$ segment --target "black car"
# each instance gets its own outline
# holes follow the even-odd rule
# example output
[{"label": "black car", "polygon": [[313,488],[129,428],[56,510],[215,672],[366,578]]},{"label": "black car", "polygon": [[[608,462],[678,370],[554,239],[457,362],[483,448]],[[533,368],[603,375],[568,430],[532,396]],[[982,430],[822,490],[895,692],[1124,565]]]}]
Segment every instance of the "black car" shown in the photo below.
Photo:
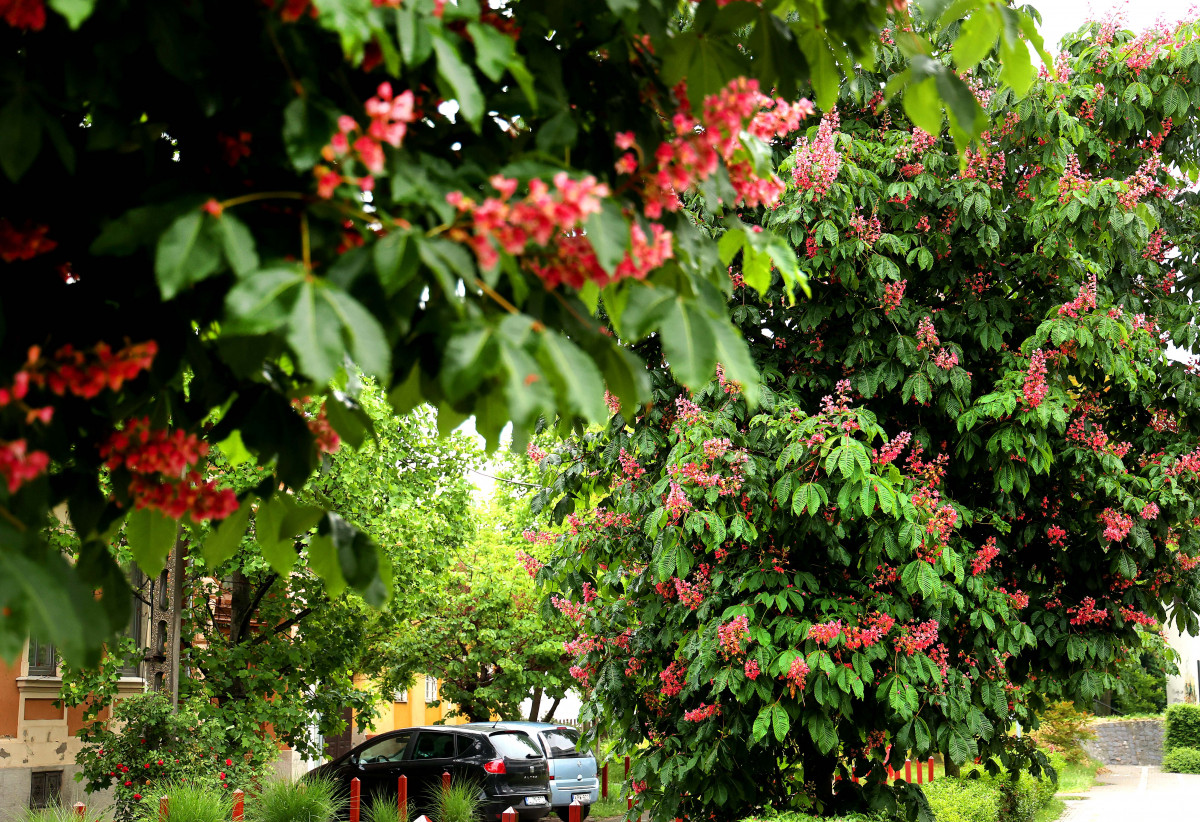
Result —
[{"label": "black car", "polygon": [[551,811],[547,762],[536,742],[524,731],[489,727],[467,729],[451,726],[426,726],[393,731],[371,738],[342,756],[315,769],[311,775],[329,777],[342,786],[348,797],[351,779],[360,779],[360,793],[364,807],[375,795],[396,799],[399,775],[407,776],[408,801],[415,804],[419,813],[428,814],[444,773],[449,772],[455,783],[467,781],[480,785],[480,814],[484,820],[496,820],[509,806],[516,810],[522,820],[540,819]]}]

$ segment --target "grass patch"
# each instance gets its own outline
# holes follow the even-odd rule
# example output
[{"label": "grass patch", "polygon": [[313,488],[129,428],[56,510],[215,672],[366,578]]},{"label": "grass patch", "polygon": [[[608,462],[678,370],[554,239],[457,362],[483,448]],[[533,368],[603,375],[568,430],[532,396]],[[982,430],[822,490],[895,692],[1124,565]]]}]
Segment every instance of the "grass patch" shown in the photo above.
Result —
[{"label": "grass patch", "polygon": [[1102,764],[1090,759],[1088,763],[1081,764],[1069,763],[1065,764],[1058,769],[1058,794],[1074,794],[1086,791],[1094,784],[1095,777]]},{"label": "grass patch", "polygon": [[1066,805],[1064,801],[1056,797],[1051,799],[1047,805],[1040,809],[1034,817],[1032,822],[1054,822],[1066,811]]},{"label": "grass patch", "polygon": [[601,799],[597,802],[591,805],[589,816],[589,820],[596,818],[603,818],[624,817],[627,812],[627,803],[624,797],[618,797],[611,793],[608,799]]}]

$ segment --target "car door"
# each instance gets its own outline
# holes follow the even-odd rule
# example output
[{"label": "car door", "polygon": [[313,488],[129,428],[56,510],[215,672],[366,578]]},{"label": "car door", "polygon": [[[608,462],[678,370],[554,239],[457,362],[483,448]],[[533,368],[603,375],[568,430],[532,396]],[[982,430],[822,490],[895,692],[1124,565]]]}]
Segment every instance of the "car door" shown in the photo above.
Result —
[{"label": "car door", "polygon": [[404,770],[406,763],[406,754],[412,735],[411,731],[406,730],[384,735],[369,741],[358,750],[356,774],[361,781],[361,793],[364,803],[375,796],[395,798],[397,790],[397,778]]},{"label": "car door", "polygon": [[408,775],[410,801],[415,802],[421,813],[429,813],[436,805],[436,792],[441,783],[443,773],[448,772],[454,777],[456,749],[456,734],[447,730],[419,730],[404,763],[404,772]]}]

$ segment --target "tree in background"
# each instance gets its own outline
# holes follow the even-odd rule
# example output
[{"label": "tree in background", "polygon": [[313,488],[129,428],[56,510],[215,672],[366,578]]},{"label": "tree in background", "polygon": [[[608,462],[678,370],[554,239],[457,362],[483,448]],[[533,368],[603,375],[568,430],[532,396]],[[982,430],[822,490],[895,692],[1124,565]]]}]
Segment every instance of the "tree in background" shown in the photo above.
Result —
[{"label": "tree in background", "polygon": [[1118,665],[1117,672],[1121,687],[1113,696],[1112,707],[1121,715],[1162,713],[1167,707],[1166,680],[1169,675],[1178,675],[1179,656],[1166,640],[1161,630],[1154,630],[1152,626],[1140,631],[1140,643],[1127,649],[1125,659]]},{"label": "tree in background", "polygon": [[[354,709],[361,729],[368,724],[382,695],[379,673],[392,662],[379,658],[376,650],[425,606],[424,592],[475,534],[467,469],[480,459],[475,444],[464,435],[439,436],[428,408],[397,418],[379,389],[369,383],[361,389],[362,407],[377,435],[358,449],[340,447],[331,431],[324,431],[328,452],[318,475],[298,497],[275,496],[247,514],[250,526],[232,544],[221,529],[194,528],[185,534],[190,558],[184,583],[182,713],[220,732],[218,748],[239,762],[239,774],[260,771],[274,760],[280,741],[310,759],[322,754],[320,738],[343,730],[343,709]],[[325,509],[334,511],[381,547],[394,573],[383,609],[374,608],[329,570],[321,577],[314,571],[313,532]],[[89,717],[97,717],[115,698],[120,666],[133,650],[121,644],[97,668],[66,675],[63,692],[64,702],[87,705]],[[218,449],[210,454],[209,471],[238,492],[260,484],[263,471]],[[100,748],[112,751],[121,731],[98,723],[80,734],[89,743],[85,759],[99,763],[88,785],[107,788],[110,757],[96,753]],[[180,772],[168,763],[141,776],[158,781]],[[114,782],[126,798],[145,786]],[[357,680],[366,674],[368,688]]]},{"label": "tree in background", "polygon": [[[347,374],[347,361],[380,380],[398,413],[431,402],[445,431],[472,413],[492,446],[509,420],[520,443],[540,417],[562,423],[603,419],[605,384],[630,412],[650,396],[643,362],[593,317],[603,292],[606,315],[630,342],[661,331],[676,374],[694,387],[710,377],[718,355],[732,376],[748,384],[757,379],[721,297],[730,287],[712,234],[700,231],[676,194],[703,189],[737,229],[735,208],[776,202],[782,188],[770,165],[767,144],[805,126],[808,92],[825,108],[836,98],[841,73],[872,62],[881,28],[907,5],[897,0],[791,2],[526,0],[494,6],[473,0],[279,0],[269,3],[21,0],[0,19],[0,251],[6,285],[0,320],[0,656],[15,657],[30,631],[56,645],[69,665],[91,663],[129,621],[129,589],[107,546],[120,527],[142,570],[155,577],[181,524],[232,522],[225,537],[235,545],[257,502],[285,508],[319,466],[322,432],[291,401],[321,395],[328,424],[353,445],[368,435]],[[967,14],[958,63],[999,50],[1008,82],[1023,91],[1034,74],[1022,35],[1040,44],[1030,17],[997,0],[931,1],[950,26]],[[308,545],[311,569],[335,589],[349,585],[378,607],[388,592],[386,560],[346,519],[324,515]],[[945,99],[955,139],[965,145],[987,122],[966,86],[916,35],[903,35],[912,63],[892,88],[907,87],[906,108],[939,117]],[[271,477],[236,496],[203,473],[203,451],[215,442],[246,451]],[[81,543],[78,562],[68,563],[44,537],[48,512],[65,504]],[[789,292],[802,287],[797,265],[779,236],[754,235],[786,277]]]},{"label": "tree in background", "polygon": [[[1108,19],[1068,37],[1055,76],[1042,76],[1022,100],[995,85],[995,62],[978,62],[969,82],[995,122],[981,147],[959,159],[943,137],[943,122],[887,102],[882,88],[898,54],[886,48],[877,68],[856,74],[797,147],[779,146],[775,158],[791,184],[778,209],[742,210],[741,218],[788,237],[813,295],[793,305],[751,230],[726,232],[719,243],[736,291],[726,307],[750,344],[762,387],[741,385],[727,369],[699,391],[689,392],[658,367],[653,404],[566,443],[544,462],[558,475],[534,503],[567,525],[543,576],[578,629],[576,677],[593,692],[589,714],[638,757],[633,788],[653,818],[741,818],[762,807],[922,809],[916,786],[886,784],[886,765],[941,751],[951,765],[982,757],[992,767],[1040,771],[1046,762],[1027,740],[1008,735],[1014,719],[1034,728],[1047,690],[1083,705],[1118,683],[1119,659],[1141,642],[1140,627],[1170,619],[1194,633],[1200,608],[1200,539],[1194,519],[1200,486],[1200,402],[1195,362],[1196,198],[1179,174],[1196,180],[1200,89],[1200,28],[1193,22],[1132,34]],[[640,345],[648,363],[674,358],[667,336]]]},{"label": "tree in background", "polygon": [[381,640],[379,656],[393,666],[388,676],[401,687],[408,684],[415,673],[434,675],[440,680],[439,698],[455,705],[452,715],[475,720],[520,718],[522,701],[531,700],[527,719],[549,719],[568,690],[576,684],[569,672],[573,658],[563,646],[573,637],[570,624],[559,612],[543,607],[533,576],[541,562],[533,555],[541,552],[526,539],[531,521],[528,498],[535,487],[526,460],[501,451],[490,465],[500,473],[492,499],[475,509],[476,529],[474,539],[452,554],[444,570],[422,591],[424,595],[408,620],[398,624],[396,633]]}]

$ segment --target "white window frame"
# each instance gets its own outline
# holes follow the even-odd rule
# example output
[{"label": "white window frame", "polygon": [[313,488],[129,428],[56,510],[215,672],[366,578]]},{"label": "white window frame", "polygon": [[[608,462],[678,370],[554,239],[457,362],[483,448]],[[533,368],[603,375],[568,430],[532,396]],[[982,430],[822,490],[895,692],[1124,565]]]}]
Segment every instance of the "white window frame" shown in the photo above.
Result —
[{"label": "white window frame", "polygon": [[425,701],[428,703],[438,701],[439,697],[438,694],[439,690],[437,677],[426,675],[425,680]]}]

